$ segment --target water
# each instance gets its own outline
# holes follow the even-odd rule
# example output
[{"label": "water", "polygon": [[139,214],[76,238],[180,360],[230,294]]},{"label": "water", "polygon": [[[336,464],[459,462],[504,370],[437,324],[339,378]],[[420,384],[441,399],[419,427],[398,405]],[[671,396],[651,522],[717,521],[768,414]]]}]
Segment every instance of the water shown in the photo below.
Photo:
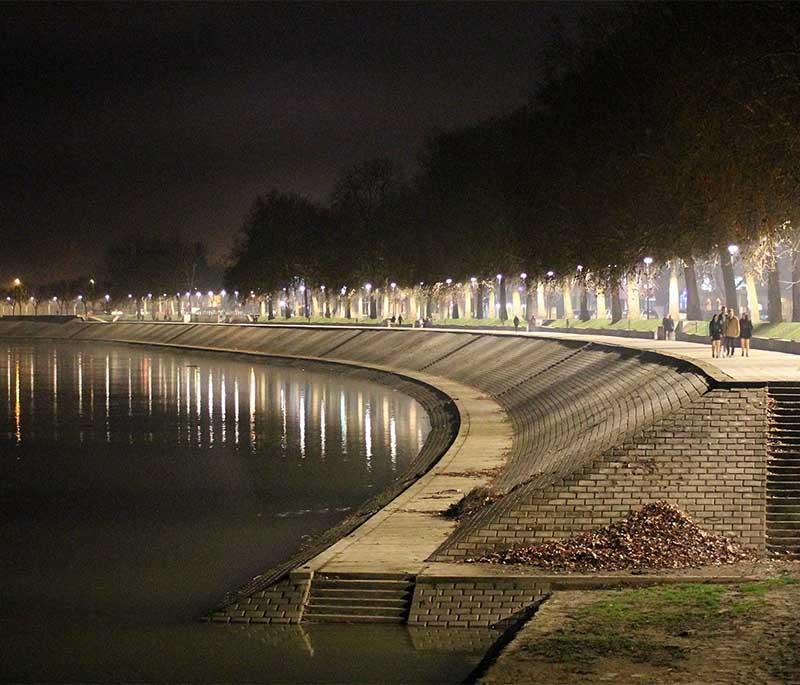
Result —
[{"label": "water", "polygon": [[[0,626],[3,655],[0,679],[5,681],[368,682],[460,680],[476,661],[473,651],[433,635],[413,635],[400,626],[366,630],[357,626],[226,627],[197,624],[195,619],[252,576],[289,557],[308,536],[328,528],[394,478],[420,449],[429,429],[426,414],[413,399],[382,386],[315,369],[294,368],[243,357],[150,350],[136,347],[75,343],[0,344]],[[352,659],[367,652],[370,656],[360,666]]]}]

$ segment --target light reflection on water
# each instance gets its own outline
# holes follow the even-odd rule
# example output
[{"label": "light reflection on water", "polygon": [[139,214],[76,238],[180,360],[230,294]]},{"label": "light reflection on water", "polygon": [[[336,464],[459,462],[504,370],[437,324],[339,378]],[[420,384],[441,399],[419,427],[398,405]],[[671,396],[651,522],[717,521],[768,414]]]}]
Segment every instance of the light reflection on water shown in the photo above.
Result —
[{"label": "light reflection on water", "polygon": [[[314,453],[325,460],[329,435],[335,436],[342,455],[354,448],[349,433],[360,434],[364,468],[371,471],[375,444],[381,444],[390,457],[391,470],[397,470],[397,430],[410,431],[410,451],[419,452],[429,429],[424,413],[418,413],[416,403],[381,390],[380,402],[363,389],[348,392],[334,384],[304,384],[287,380],[295,371],[237,362],[238,368],[231,372],[226,362],[207,361],[204,373],[191,358],[132,349],[110,347],[100,355],[77,346],[61,345],[46,353],[42,347],[8,348],[5,357],[6,373],[0,376],[0,383],[4,382],[8,408],[5,417],[0,417],[0,434],[20,446],[49,427],[53,439],[76,440],[80,443],[96,441],[100,435],[105,442],[152,443],[155,423],[159,423],[159,438],[210,449],[230,441],[257,452],[260,442],[277,439],[281,450],[306,458],[310,440],[315,439]],[[261,415],[274,411],[273,400],[280,415],[280,434],[266,432],[267,423]],[[242,434],[240,411],[242,388],[246,388],[247,430]],[[164,417],[176,417],[171,435],[164,435]],[[337,416],[330,410],[338,404]]]},{"label": "light reflection on water", "polygon": [[[414,400],[387,388],[338,374],[266,364],[252,358],[97,344],[0,344],[0,437],[0,607],[0,639],[7,649],[0,680],[27,681],[271,681],[270,673],[295,682],[343,681],[342,649],[362,649],[382,655],[370,660],[368,672],[404,682],[465,676],[473,659],[417,653],[409,641],[397,648],[398,631],[319,630],[317,655],[307,663],[296,658],[295,632],[285,633],[288,645],[259,650],[243,636],[278,636],[270,631],[221,632],[194,621],[215,605],[225,591],[235,589],[259,572],[291,556],[306,538],[335,524],[351,510],[390,482],[419,450],[430,430],[425,413]],[[197,661],[197,654],[213,654],[213,659]]]}]

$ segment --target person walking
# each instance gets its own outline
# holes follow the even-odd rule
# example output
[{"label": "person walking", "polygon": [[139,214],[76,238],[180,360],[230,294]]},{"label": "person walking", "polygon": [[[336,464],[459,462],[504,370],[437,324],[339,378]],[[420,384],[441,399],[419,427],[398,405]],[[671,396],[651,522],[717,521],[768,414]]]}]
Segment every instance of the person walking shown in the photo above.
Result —
[{"label": "person walking", "polygon": [[749,357],[750,343],[753,332],[753,323],[748,314],[746,312],[742,314],[740,322],[740,333],[741,355]]},{"label": "person walking", "polygon": [[728,357],[733,356],[735,352],[735,347],[736,341],[740,336],[740,325],[739,320],[734,311],[728,308],[728,315],[725,324],[726,350]]},{"label": "person walking", "polygon": [[516,332],[517,331],[518,331],[520,323],[520,319],[519,318],[516,314],[513,319],[513,324]]},{"label": "person walking", "polygon": [[672,318],[671,314],[668,313],[662,320],[662,325],[664,330],[665,340],[669,340],[674,339],[675,322]]},{"label": "person walking", "polygon": [[721,323],[719,314],[714,314],[709,324],[709,333],[711,340],[712,358],[719,358],[721,354],[722,323]]}]

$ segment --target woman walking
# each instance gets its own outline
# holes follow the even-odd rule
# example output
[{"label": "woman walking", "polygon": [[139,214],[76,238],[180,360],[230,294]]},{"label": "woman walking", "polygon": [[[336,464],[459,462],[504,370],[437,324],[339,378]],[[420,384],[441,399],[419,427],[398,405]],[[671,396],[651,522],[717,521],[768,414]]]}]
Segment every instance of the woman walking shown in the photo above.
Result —
[{"label": "woman walking", "polygon": [[750,342],[753,332],[753,325],[752,321],[747,313],[743,313],[740,322],[740,340],[742,352],[742,356],[749,356]]},{"label": "woman walking", "polygon": [[721,354],[722,325],[719,319],[719,314],[714,314],[709,324],[709,334],[711,338],[712,358],[719,358]]}]

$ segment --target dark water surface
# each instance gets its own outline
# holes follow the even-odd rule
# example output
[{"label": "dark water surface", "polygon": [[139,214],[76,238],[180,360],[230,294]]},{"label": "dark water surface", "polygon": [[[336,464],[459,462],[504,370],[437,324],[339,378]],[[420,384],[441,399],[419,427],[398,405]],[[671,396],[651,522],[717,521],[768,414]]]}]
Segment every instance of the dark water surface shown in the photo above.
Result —
[{"label": "dark water surface", "polygon": [[414,400],[383,386],[315,368],[303,369],[241,357],[85,343],[0,344],[0,644],[3,648],[0,676],[2,681],[369,682],[453,682],[464,678],[476,661],[475,649],[436,633],[414,633],[401,627],[315,626],[209,626],[196,623],[225,593],[296,551],[306,537],[330,527],[392,480],[418,452],[429,430],[426,414]]}]

